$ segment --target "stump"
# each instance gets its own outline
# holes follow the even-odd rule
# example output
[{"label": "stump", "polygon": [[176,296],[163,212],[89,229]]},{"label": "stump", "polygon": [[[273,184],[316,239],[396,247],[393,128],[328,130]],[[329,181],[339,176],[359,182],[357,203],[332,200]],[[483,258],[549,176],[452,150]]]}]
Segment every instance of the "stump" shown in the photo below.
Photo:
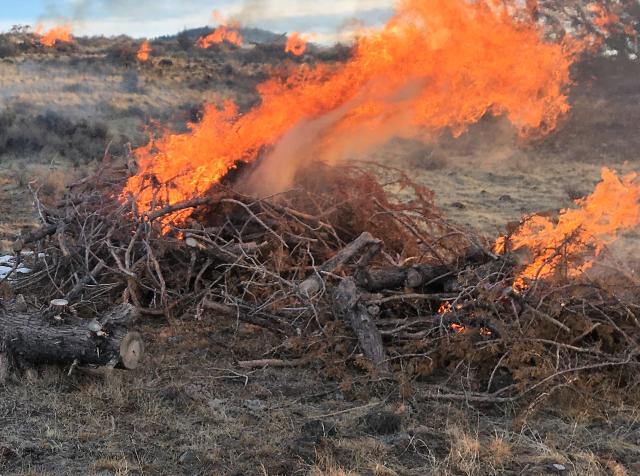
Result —
[{"label": "stump", "polygon": [[[124,304],[114,308],[95,320],[80,319],[75,317],[66,317],[61,320],[52,319],[46,312],[42,314],[31,314],[13,311],[0,311],[0,352],[16,360],[38,364],[116,366],[127,369],[134,369],[138,367],[144,354],[144,345],[141,337],[138,333],[129,331],[128,327],[137,312],[133,306]],[[99,323],[100,330],[95,330],[95,321]]]}]

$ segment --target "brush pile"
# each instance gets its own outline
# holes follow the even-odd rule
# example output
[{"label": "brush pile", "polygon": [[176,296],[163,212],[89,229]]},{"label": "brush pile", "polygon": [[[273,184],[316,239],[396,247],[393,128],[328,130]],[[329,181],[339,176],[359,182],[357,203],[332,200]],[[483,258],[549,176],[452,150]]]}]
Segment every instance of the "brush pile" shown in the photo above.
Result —
[{"label": "brush pile", "polygon": [[110,168],[69,187],[66,198],[52,207],[35,200],[43,225],[15,242],[17,254],[30,247],[38,257],[32,274],[15,280],[12,292],[24,294],[29,302],[43,305],[58,297],[82,315],[98,315],[117,303],[131,303],[142,315],[163,317],[171,321],[199,319],[208,313],[262,328],[279,337],[282,343],[267,362],[276,365],[301,365],[320,361],[332,377],[354,364],[378,376],[395,379],[408,388],[415,379],[432,383],[430,397],[485,402],[506,402],[533,398],[567,386],[584,392],[604,383],[624,388],[637,384],[639,314],[637,283],[626,279],[614,287],[585,279],[540,281],[523,292],[514,291],[512,284],[519,268],[514,256],[495,256],[485,240],[445,220],[434,206],[432,194],[399,171],[371,164],[332,167],[315,163],[298,173],[293,190],[260,200],[234,191],[229,176],[202,197],[170,206],[162,205],[140,214],[133,199],[121,196],[127,170]]}]

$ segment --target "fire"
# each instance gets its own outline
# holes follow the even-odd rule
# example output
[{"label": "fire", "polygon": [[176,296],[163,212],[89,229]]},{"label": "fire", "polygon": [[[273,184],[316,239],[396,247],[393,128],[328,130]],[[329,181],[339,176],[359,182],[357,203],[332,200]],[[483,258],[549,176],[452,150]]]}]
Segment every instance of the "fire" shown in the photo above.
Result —
[{"label": "fire", "polygon": [[35,35],[39,37],[39,41],[43,46],[51,47],[58,43],[69,43],[73,41],[71,25],[63,25],[54,27],[46,31],[42,25],[37,25],[35,29]]},{"label": "fire", "polygon": [[396,136],[429,140],[447,127],[457,135],[486,114],[505,115],[522,135],[547,133],[555,128],[559,117],[569,110],[565,92],[570,83],[569,70],[576,54],[564,45],[545,41],[539,28],[531,22],[524,22],[490,6],[491,0],[472,2],[465,0],[403,0],[386,26],[380,30],[368,31],[358,39],[352,58],[345,63],[336,65],[301,66],[284,79],[277,75],[258,86],[261,103],[242,115],[233,103],[205,106],[202,122],[190,124],[190,131],[183,134],[166,133],[135,152],[140,172],[126,183],[125,193],[134,193],[141,211],[149,209],[153,203],[173,203],[203,194],[240,161],[251,162],[268,153],[255,172],[258,184],[274,189],[287,187],[300,161],[316,158],[330,162],[364,154]]},{"label": "fire", "polygon": [[149,41],[145,40],[140,47],[137,54],[137,59],[141,62],[145,62],[149,60],[150,54],[152,51],[151,45],[150,45]]},{"label": "fire", "polygon": [[290,53],[296,56],[300,56],[304,54],[307,46],[307,40],[297,32],[294,32],[288,37],[285,49],[285,52]]},{"label": "fire", "polygon": [[217,11],[213,11],[212,17],[219,25],[213,32],[200,38],[196,43],[197,46],[201,48],[207,48],[214,44],[218,44],[226,42],[239,46],[243,45],[243,38],[238,30],[240,27],[239,23],[235,22],[229,22]]},{"label": "fire", "polygon": [[443,301],[438,310],[438,314],[442,314],[451,313],[453,310],[451,303],[447,301]]},{"label": "fire", "polygon": [[[578,276],[593,266],[595,257],[601,254],[605,247],[615,241],[620,232],[634,228],[640,224],[640,182],[636,180],[637,174],[631,174],[621,177],[605,167],[602,171],[602,179],[590,196],[576,201],[578,208],[562,210],[555,222],[546,217],[533,216],[526,220],[518,231],[508,239],[510,248],[514,250],[525,248],[530,252],[533,258],[517,278],[513,286],[516,291],[523,291],[527,286],[527,280],[547,278],[560,270],[570,277]],[[505,238],[500,238],[501,246],[504,250]]]},{"label": "fire", "polygon": [[609,26],[611,25],[618,24],[621,20],[619,16],[616,14],[607,10],[603,5],[596,3],[592,3],[587,6],[587,10],[593,14],[593,23],[601,29],[605,34],[609,34]]},{"label": "fire", "polygon": [[450,326],[453,331],[459,334],[464,333],[466,328],[464,326],[457,323],[452,323],[451,326]]},{"label": "fire", "polygon": [[207,48],[214,44],[226,42],[239,46],[243,45],[243,36],[237,31],[224,26],[220,26],[211,33],[198,39],[196,45],[201,48]]}]

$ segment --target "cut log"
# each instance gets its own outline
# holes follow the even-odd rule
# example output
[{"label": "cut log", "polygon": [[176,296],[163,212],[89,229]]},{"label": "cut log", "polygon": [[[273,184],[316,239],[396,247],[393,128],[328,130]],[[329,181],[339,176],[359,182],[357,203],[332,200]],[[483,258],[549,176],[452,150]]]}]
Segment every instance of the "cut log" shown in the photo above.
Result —
[{"label": "cut log", "polygon": [[124,304],[116,307],[98,319],[102,329],[97,332],[90,329],[89,323],[94,322],[73,317],[66,317],[58,321],[50,319],[41,314],[31,314],[9,311],[0,311],[0,340],[5,353],[18,361],[24,361],[36,364],[83,365],[118,366],[128,369],[137,369],[144,354],[144,345],[140,334],[128,330],[129,325],[136,315],[135,307]]},{"label": "cut log", "polygon": [[317,293],[322,289],[323,281],[321,273],[331,272],[363,252],[367,248],[373,245],[378,245],[382,242],[374,238],[369,232],[363,232],[361,235],[341,250],[334,256],[321,265],[318,269],[318,273],[313,275],[302,282],[299,287],[300,292],[304,295],[311,296]]},{"label": "cut log", "polygon": [[365,304],[361,302],[359,293],[356,284],[352,278],[345,278],[340,284],[335,293],[336,306],[339,311],[347,321],[358,338],[359,344],[364,354],[375,366],[377,370],[383,373],[389,373],[389,363],[386,351],[384,347],[381,335],[376,325]]},{"label": "cut log", "polygon": [[384,290],[392,290],[405,287],[407,288],[416,289],[428,284],[431,286],[441,285],[452,277],[453,273],[449,266],[444,266],[416,265],[418,266],[404,267],[366,268],[359,269],[356,273],[356,283],[362,288],[370,292],[378,292]]},{"label": "cut log", "polygon": [[360,267],[355,274],[357,286],[373,293],[385,290],[393,290],[403,288],[417,289],[426,287],[430,290],[435,292],[442,290],[455,281],[460,267],[459,263],[465,266],[487,262],[490,257],[481,249],[471,248],[458,259],[458,263],[453,263],[445,265],[427,265],[423,264],[403,267],[386,267],[372,268]]}]

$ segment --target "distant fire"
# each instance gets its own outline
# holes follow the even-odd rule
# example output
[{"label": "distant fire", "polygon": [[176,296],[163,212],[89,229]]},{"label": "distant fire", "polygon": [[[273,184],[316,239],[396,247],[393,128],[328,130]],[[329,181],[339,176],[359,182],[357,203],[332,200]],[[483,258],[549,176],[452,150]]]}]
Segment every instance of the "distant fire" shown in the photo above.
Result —
[{"label": "distant fire", "polygon": [[296,56],[300,56],[303,55],[307,47],[307,40],[298,33],[294,32],[288,37],[287,42],[285,48],[285,52],[290,53]]},{"label": "distant fire", "polygon": [[560,271],[571,277],[578,276],[593,266],[595,257],[601,254],[605,247],[616,240],[620,232],[636,227],[640,224],[640,184],[635,173],[621,178],[605,167],[602,171],[602,180],[590,196],[576,201],[578,208],[562,210],[556,220],[536,215],[528,218],[516,233],[507,239],[500,238],[493,249],[498,252],[505,252],[508,245],[511,250],[527,249],[533,258],[514,282],[514,287],[518,292],[526,289],[528,280],[547,278]]},{"label": "distant fire", "polygon": [[73,41],[72,32],[72,27],[69,25],[65,25],[57,26],[45,31],[44,27],[41,25],[37,25],[35,29],[35,34],[38,38],[39,42],[44,46],[51,47],[58,43],[69,43]]},{"label": "distant fire", "polygon": [[232,102],[205,106],[202,121],[190,125],[190,131],[183,134],[167,133],[135,151],[140,173],[128,181],[124,192],[136,195],[140,211],[148,210],[154,203],[174,203],[203,194],[240,161],[251,162],[266,153],[265,159],[254,173],[259,185],[276,190],[287,186],[299,163],[314,158],[332,162],[347,157],[361,156],[396,136],[429,140],[447,127],[456,136],[487,114],[506,116],[523,136],[547,133],[555,128],[559,117],[569,110],[566,94],[574,53],[566,45],[547,42],[536,24],[523,21],[495,8],[493,0],[470,2],[466,0],[405,0],[384,28],[365,32],[357,40],[352,58],[344,64],[303,66],[285,78],[276,75],[258,86],[261,102],[251,110],[241,114]]},{"label": "distant fire", "polygon": [[214,44],[219,44],[225,42],[239,46],[243,45],[243,36],[237,31],[225,26],[220,26],[211,33],[198,39],[197,46],[201,48],[207,48]]},{"label": "distant fire", "polygon": [[149,60],[150,54],[152,51],[151,45],[150,45],[149,41],[144,41],[140,47],[137,54],[137,59],[141,62],[145,62]]},{"label": "distant fire", "polygon": [[620,17],[616,14],[606,9],[603,5],[596,3],[592,3],[587,6],[587,10],[594,16],[593,23],[601,29],[605,34],[609,34],[609,26],[620,23]]},{"label": "distant fire", "polygon": [[219,25],[213,32],[198,39],[196,45],[201,48],[207,48],[214,44],[219,44],[225,42],[239,46],[243,44],[243,38],[239,31],[240,25],[236,22],[229,22],[218,12],[214,10],[212,17]]}]

